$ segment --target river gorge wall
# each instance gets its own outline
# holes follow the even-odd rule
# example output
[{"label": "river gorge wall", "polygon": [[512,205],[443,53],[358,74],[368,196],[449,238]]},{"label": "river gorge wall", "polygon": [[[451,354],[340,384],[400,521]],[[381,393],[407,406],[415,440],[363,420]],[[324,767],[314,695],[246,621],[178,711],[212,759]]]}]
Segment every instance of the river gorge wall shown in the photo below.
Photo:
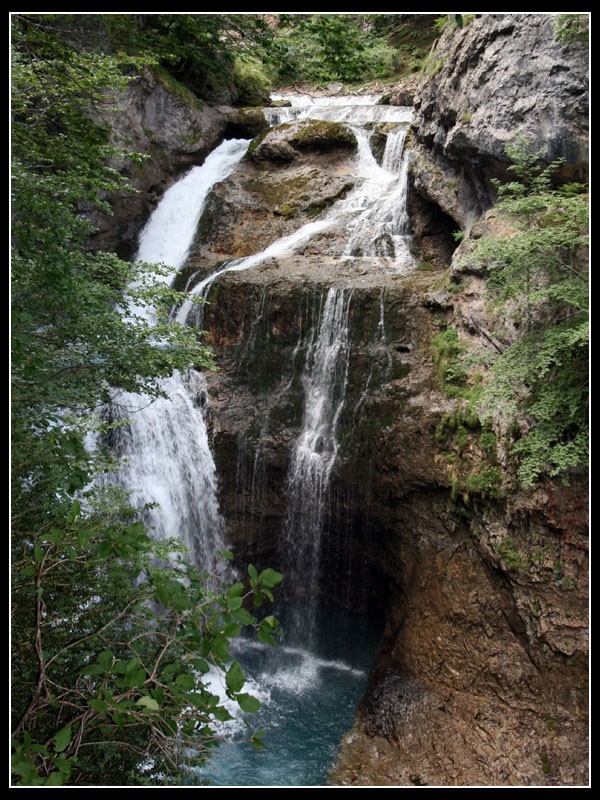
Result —
[{"label": "river gorge wall", "polygon": [[[333,225],[306,239],[295,251],[266,259],[247,271],[228,272],[212,284],[199,324],[215,354],[218,371],[208,374],[206,417],[219,480],[219,502],[237,561],[281,567],[280,536],[286,512],[289,458],[302,427],[304,359],[331,285],[348,294],[350,347],[344,405],[338,423],[339,450],[331,476],[324,523],[321,595],[377,617],[384,627],[382,641],[355,724],[344,740],[331,782],[340,785],[579,785],[588,781],[587,500],[585,477],[568,486],[551,479],[528,491],[513,488],[506,474],[499,488],[476,484],[458,494],[448,455],[458,449],[468,478],[484,465],[504,467],[501,456],[482,449],[477,419],[470,422],[468,443],[443,443],[439,426],[460,412],[457,401],[444,394],[436,370],[431,341],[447,324],[454,324],[476,348],[494,348],[488,334],[498,322],[485,304],[485,277],[472,273],[453,285],[454,230],[476,234],[494,200],[492,179],[506,175],[505,144],[519,131],[551,159],[563,156],[562,180],[580,180],[587,175],[586,52],[558,45],[553,33],[554,15],[486,14],[441,37],[431,55],[436,72],[424,75],[415,97],[415,115],[406,142],[412,153],[407,203],[412,235],[412,264],[398,272],[385,266],[386,242],[380,242],[377,261],[362,245],[343,259],[349,228]],[[126,253],[158,193],[185,167],[200,162],[223,136],[256,137],[236,172],[214,189],[200,221],[197,239],[178,281],[188,287],[229,259],[247,256],[321,218],[346,198],[355,186],[356,143],[347,125],[322,123],[312,127],[295,122],[270,133],[256,113],[223,108],[192,111],[148,75],[127,95],[123,132],[153,156],[152,165],[133,178],[142,192],[134,207],[116,203],[114,223],[103,223],[95,244]],[[386,139],[393,127],[378,127],[371,139]]]}]

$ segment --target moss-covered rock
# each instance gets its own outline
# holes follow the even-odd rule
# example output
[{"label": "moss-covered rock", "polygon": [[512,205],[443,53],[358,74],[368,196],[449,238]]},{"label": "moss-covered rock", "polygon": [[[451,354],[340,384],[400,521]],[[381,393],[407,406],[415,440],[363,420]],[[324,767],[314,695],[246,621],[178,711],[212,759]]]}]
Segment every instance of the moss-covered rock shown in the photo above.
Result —
[{"label": "moss-covered rock", "polygon": [[303,120],[280,125],[270,131],[251,144],[247,156],[257,163],[273,162],[278,163],[290,163],[302,153],[329,153],[336,150],[354,150],[357,146],[356,138],[350,129],[341,123],[312,120]]},{"label": "moss-covered rock", "polygon": [[264,115],[260,109],[256,108],[228,108],[226,107],[221,109],[227,120],[227,127],[225,133],[225,137],[238,138],[249,138],[253,139],[269,129],[269,125]]}]

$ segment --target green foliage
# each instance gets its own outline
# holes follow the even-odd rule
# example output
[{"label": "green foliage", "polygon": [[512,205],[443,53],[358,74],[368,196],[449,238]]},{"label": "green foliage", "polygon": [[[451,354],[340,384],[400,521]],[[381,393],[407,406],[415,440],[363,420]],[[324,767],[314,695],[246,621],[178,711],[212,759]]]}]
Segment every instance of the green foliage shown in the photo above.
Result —
[{"label": "green foliage", "polygon": [[467,477],[465,485],[466,491],[470,494],[477,494],[483,497],[495,498],[499,496],[499,491],[502,480],[501,470],[495,466],[486,466],[481,471],[471,474]]},{"label": "green foliage", "polygon": [[441,388],[448,397],[465,397],[468,393],[468,375],[461,358],[465,351],[465,346],[460,340],[457,330],[451,326],[437,334],[432,340],[432,350],[435,372]]},{"label": "green foliage", "polygon": [[438,34],[463,28],[470,24],[475,18],[475,14],[470,14],[450,13],[436,18],[434,22],[434,27]]},{"label": "green foliage", "polygon": [[277,33],[277,43],[284,58],[277,74],[278,82],[285,83],[304,81],[322,83],[334,80],[349,82],[365,81],[378,77],[386,77],[394,72],[398,64],[395,49],[370,31],[371,26],[365,15],[329,14],[312,14],[308,15],[281,15],[279,29]]},{"label": "green foliage", "polygon": [[[13,780],[19,786],[130,784],[141,780],[140,765],[147,765],[163,784],[181,771],[180,761],[203,761],[217,740],[219,724],[229,718],[229,711],[207,686],[207,671],[231,672],[230,639],[250,627],[262,641],[273,643],[280,629],[272,615],[260,620],[249,610],[272,598],[281,576],[270,569],[229,587],[215,576],[198,575],[171,543],[153,544],[120,490],[92,488],[94,475],[116,466],[106,454],[85,448],[89,432],[111,432],[111,423],[98,421],[97,411],[116,388],[159,396],[161,378],[189,365],[210,366],[209,353],[198,345],[192,331],[168,321],[168,310],[182,297],[164,284],[165,267],[124,262],[112,254],[89,249],[94,214],[111,212],[105,196],[128,189],[122,176],[108,165],[111,159],[128,156],[110,146],[107,130],[91,120],[111,106],[111,94],[124,87],[130,75],[151,64],[150,58],[115,52],[115,36],[109,41],[111,54],[101,52],[108,34],[99,17],[83,22],[75,15],[13,15],[12,90],[13,129],[12,420],[12,668]],[[228,697],[249,714],[258,708],[255,698],[239,690],[239,678],[227,686]],[[151,323],[144,309],[153,309],[156,319]]]},{"label": "green foliage", "polygon": [[101,18],[114,45],[136,55],[148,52],[199,97],[228,93],[233,85],[234,77],[234,60],[244,58],[260,59],[268,62],[281,56],[273,40],[273,33],[260,15],[220,13],[208,14],[161,14],[107,15]]},{"label": "green foliage", "polygon": [[564,47],[587,44],[589,40],[589,14],[581,13],[574,14],[560,14],[554,26],[554,35],[557,42]]},{"label": "green foliage", "polygon": [[544,753],[540,755],[540,759],[542,764],[542,771],[546,776],[551,772],[551,768],[549,759],[547,754]]},{"label": "green foliage", "polygon": [[159,81],[171,93],[177,95],[190,107],[202,110],[205,104],[186,86],[176,78],[161,64],[157,64],[153,69],[154,74]]},{"label": "green foliage", "polygon": [[586,258],[588,202],[586,194],[552,188],[551,177],[559,162],[544,166],[538,153],[531,153],[519,141],[508,149],[515,162],[511,169],[520,180],[498,186],[499,200],[497,207],[514,225],[514,234],[502,237],[482,237],[474,247],[474,258],[487,267],[489,294],[509,314],[522,335],[500,354],[492,368],[491,380],[485,388],[478,406],[481,419],[518,432],[511,449],[519,461],[518,476],[524,486],[530,486],[544,474],[566,478],[571,471],[586,467],[588,455],[588,264]]},{"label": "green foliage", "polygon": [[248,58],[237,58],[234,63],[234,69],[233,73],[235,86],[238,94],[238,104],[245,106],[267,106],[270,100],[271,83],[261,62],[256,59]]},{"label": "green foliage", "polygon": [[437,33],[440,35],[449,29],[455,26],[455,21],[452,20],[452,14],[447,14],[436,18],[434,22],[434,27]]},{"label": "green foliage", "polygon": [[498,552],[506,569],[510,571],[516,571],[524,569],[524,563],[512,537],[506,536],[500,543],[495,546],[496,551]]},{"label": "green foliage", "polygon": [[244,628],[254,629],[261,641],[273,642],[280,631],[273,616],[260,620],[247,609],[249,603],[259,607],[282,576],[266,569],[247,584],[237,582],[229,586],[195,570],[182,558],[176,559],[175,543],[153,544],[139,522],[83,512],[76,500],[61,521],[57,512],[52,525],[14,549],[13,586],[14,689],[13,770],[19,785],[101,784],[130,783],[142,763],[151,763],[162,785],[188,765],[201,764],[218,741],[220,724],[232,718],[228,705],[210,690],[209,676],[224,675],[227,698],[236,702],[244,713],[254,713],[261,706],[256,698],[242,691],[246,681],[239,663],[231,659],[228,642]]}]

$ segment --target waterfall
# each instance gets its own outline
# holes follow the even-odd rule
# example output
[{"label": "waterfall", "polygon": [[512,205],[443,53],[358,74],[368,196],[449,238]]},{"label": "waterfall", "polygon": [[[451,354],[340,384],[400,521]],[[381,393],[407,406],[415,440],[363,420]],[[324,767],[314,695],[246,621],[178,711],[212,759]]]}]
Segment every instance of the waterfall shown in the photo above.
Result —
[{"label": "waterfall", "polygon": [[[293,233],[277,240],[262,251],[246,257],[233,259],[198,282],[190,293],[190,298],[196,296],[207,299],[210,288],[217,279],[228,272],[244,271],[259,265],[271,258],[292,253],[318,234],[335,226],[346,228],[350,233],[347,244],[341,256],[347,259],[360,255],[378,262],[378,268],[383,264],[385,271],[397,272],[410,268],[414,263],[409,249],[408,220],[406,205],[409,160],[403,150],[407,127],[412,117],[412,108],[375,105],[375,99],[366,97],[373,102],[365,102],[349,106],[343,105],[351,98],[337,98],[338,102],[333,108],[324,104],[310,103],[300,106],[304,118],[328,119],[338,117],[334,121],[352,120],[351,128],[357,138],[356,172],[359,179],[356,187],[318,220],[305,224]],[[400,125],[388,134],[382,166],[374,159],[369,140],[369,132],[361,125],[383,115]],[[190,299],[182,304],[176,316],[177,321],[202,327],[203,307]],[[266,112],[291,110],[285,109],[263,109],[268,119],[274,119]]]},{"label": "waterfall", "polygon": [[411,267],[414,262],[410,250],[410,241],[407,208],[408,170],[410,162],[410,154],[404,152],[404,147],[407,129],[403,125],[388,134],[381,167],[379,173],[373,172],[379,175],[379,192],[368,199],[360,213],[349,226],[349,236],[343,255],[347,259],[361,257],[375,261],[390,271],[399,272]]},{"label": "waterfall", "polygon": [[[118,485],[131,492],[131,503],[140,510],[151,536],[157,540],[180,539],[200,570],[213,571],[218,565],[217,553],[225,548],[223,521],[218,507],[216,470],[209,444],[203,409],[207,402],[205,378],[191,369],[186,376],[176,372],[160,384],[166,396],[152,401],[147,396],[115,391],[108,415],[112,421],[127,420],[126,424],[117,427],[112,434],[113,447],[123,460],[117,474],[107,476],[106,482]],[[195,167],[166,192],[141,234],[136,261],[163,262],[177,271],[182,267],[187,257],[207,197],[212,187],[231,173],[246,151],[248,144],[247,140],[229,140],[210,154],[202,166]],[[149,315],[143,310],[135,309],[135,313]],[[162,280],[171,280],[166,272]]]},{"label": "waterfall", "polygon": [[[299,785],[323,781],[342,730],[347,730],[364,684],[370,651],[359,637],[359,624],[354,618],[341,625],[320,603],[332,479],[340,454],[340,422],[345,406],[350,362],[352,291],[334,274],[332,285],[321,294],[310,292],[315,308],[310,324],[303,328],[291,361],[305,357],[302,374],[303,408],[299,434],[291,449],[287,473],[287,509],[280,536],[285,586],[301,595],[302,603],[284,623],[288,641],[272,658],[263,644],[242,639],[232,646],[248,674],[250,690],[264,702],[256,726],[275,729],[269,739],[270,760],[264,770],[251,754],[246,765],[235,761],[239,748],[219,748],[208,766],[219,785]],[[132,503],[139,508],[155,539],[181,539],[200,568],[209,572],[221,568],[216,553],[225,548],[224,522],[217,501],[217,477],[205,420],[208,403],[205,379],[192,369],[185,375],[176,373],[161,383],[166,397],[153,401],[141,395],[117,393],[109,412],[111,421],[128,420],[111,432],[117,453],[125,458],[121,469],[107,480],[133,492]],[[248,270],[279,256],[290,256],[327,229],[345,232],[339,251],[339,264],[359,262],[377,273],[400,273],[411,267],[406,209],[408,158],[403,145],[412,109],[377,105],[375,97],[302,98],[288,108],[272,109],[265,113],[270,120],[317,119],[344,122],[354,130],[358,145],[354,161],[354,188],[318,218],[249,257],[233,259],[195,284],[190,296],[173,315],[178,322],[202,326],[202,306],[191,301],[207,297],[213,283],[228,272]],[[210,188],[233,171],[245,152],[248,142],[226,142],[167,191],[141,235],[137,260],[165,263],[177,271],[184,265]],[[238,440],[248,455],[237,462],[237,485],[241,496],[249,495],[256,516],[266,510],[259,506],[269,494],[263,460],[270,411],[267,407],[257,448],[251,454],[249,430]],[[268,295],[262,294],[241,360],[251,364],[252,339],[262,330],[261,315],[268,319]],[[387,145],[380,165],[372,154],[368,122],[386,123]],[[384,342],[386,324],[382,294],[377,338]],[[351,557],[340,559],[340,568],[350,583]],[[360,413],[368,413],[368,377]],[[291,735],[298,748],[289,751],[289,723],[297,726]],[[298,383],[292,379],[277,389],[283,395]],[[246,737],[241,721],[232,736]],[[226,693],[215,677],[214,694]],[[354,681],[352,694],[346,695],[349,677]],[[318,738],[327,727],[327,740]]]},{"label": "waterfall", "polygon": [[305,398],[302,432],[295,445],[291,458],[288,476],[288,509],[283,532],[284,561],[288,575],[297,586],[302,586],[306,597],[302,610],[295,620],[293,635],[299,635],[302,641],[309,641],[313,632],[318,597],[321,543],[330,477],[339,449],[337,434],[338,421],[343,408],[348,371],[349,343],[349,315],[351,292],[337,288],[330,288],[323,306],[317,331],[307,350],[303,379]]},{"label": "waterfall", "polygon": [[369,123],[411,123],[413,111],[412,107],[383,105],[378,105],[379,95],[341,95],[333,97],[325,97],[305,95],[280,95],[272,94],[272,101],[283,100],[290,102],[291,106],[262,109],[271,126],[297,120],[312,119],[325,121],[349,123],[357,125]]}]

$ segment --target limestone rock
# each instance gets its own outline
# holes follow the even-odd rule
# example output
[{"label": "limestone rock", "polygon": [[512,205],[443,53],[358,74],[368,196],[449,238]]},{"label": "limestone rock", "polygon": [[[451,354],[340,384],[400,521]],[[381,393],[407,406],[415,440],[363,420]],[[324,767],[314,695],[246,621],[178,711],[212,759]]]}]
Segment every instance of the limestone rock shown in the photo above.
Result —
[{"label": "limestone rock", "polygon": [[191,253],[188,268],[192,270],[212,261],[212,255],[235,257],[250,255],[263,249],[278,238],[292,233],[304,224],[319,217],[326,209],[345,196],[354,184],[352,160],[354,137],[345,126],[327,123],[316,130],[312,124],[293,123],[279,126],[256,139],[249,148],[249,153],[232,176],[214,187],[200,221],[198,243]]},{"label": "limestone rock", "polygon": [[561,46],[556,40],[554,29],[558,14],[491,14],[479,14],[470,24],[443,35],[430,55],[431,66],[415,99],[416,113],[414,123],[420,154],[412,169],[417,190],[437,203],[464,228],[490,206],[493,195],[490,178],[504,176],[507,163],[505,145],[521,135],[537,150],[543,151],[548,162],[560,157],[566,159],[561,175],[564,180],[586,180],[588,157],[588,93],[587,48],[583,45]]},{"label": "limestone rock", "polygon": [[297,122],[282,124],[273,129],[250,147],[249,156],[256,162],[266,161],[285,162],[292,161],[299,153],[308,152],[320,154],[341,150],[350,151],[356,149],[357,145],[356,138],[347,126],[340,123],[311,120],[305,120]]},{"label": "limestone rock", "polygon": [[93,245],[101,249],[116,250],[124,257],[130,257],[136,248],[139,229],[170,183],[184,171],[202,162],[223,138],[229,121],[225,115],[195,99],[191,92],[187,95],[182,94],[148,70],[132,81],[115,101],[116,112],[102,112],[101,122],[110,124],[115,145],[129,151],[141,153],[149,157],[137,167],[129,161],[115,160],[112,166],[127,175],[131,184],[139,193],[112,197],[113,216],[98,216],[94,220],[100,230],[93,238]]}]

